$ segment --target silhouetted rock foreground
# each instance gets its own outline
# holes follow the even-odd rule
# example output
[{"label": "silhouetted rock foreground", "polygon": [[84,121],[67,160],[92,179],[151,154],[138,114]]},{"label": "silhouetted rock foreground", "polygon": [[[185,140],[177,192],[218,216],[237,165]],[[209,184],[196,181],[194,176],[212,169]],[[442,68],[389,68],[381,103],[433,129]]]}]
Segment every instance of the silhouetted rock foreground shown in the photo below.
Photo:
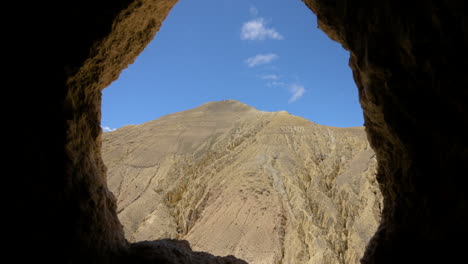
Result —
[{"label": "silhouetted rock foreground", "polygon": [[[103,135],[102,155],[108,170],[108,185],[117,198],[117,211],[124,228],[126,238],[132,242],[167,238],[188,240],[194,250],[210,252],[215,255],[233,255],[250,263],[358,263],[369,240],[375,232],[379,223],[382,199],[375,177],[376,161],[367,141],[363,127],[339,128],[322,126],[285,112],[263,112],[234,100],[211,102],[190,110],[168,115],[142,125],[131,125]],[[155,241],[136,244],[147,248],[163,248],[168,242]]]},{"label": "silhouetted rock foreground", "polygon": [[[134,246],[126,241],[116,210],[116,202],[107,187],[106,171],[101,158],[101,93],[137,56],[154,37],[176,0],[71,1],[57,4],[53,1],[31,1],[25,6],[23,2],[8,1],[19,6],[9,10],[21,10],[21,22],[29,27],[6,27],[20,52],[11,52],[21,67],[10,67],[18,87],[12,89],[14,96],[5,96],[21,107],[11,123],[7,120],[11,132],[5,139],[15,147],[8,148],[8,166],[16,169],[14,174],[4,176],[9,182],[5,185],[18,191],[16,196],[5,204],[13,207],[6,217],[12,235],[7,237],[9,246],[6,251],[16,262],[83,263],[143,263],[136,261],[125,261],[127,256],[134,256]],[[468,28],[465,0],[431,1],[358,0],[354,1],[302,0],[317,16],[318,27],[331,38],[339,42],[350,54],[350,63],[364,115],[366,134],[378,162],[377,177],[384,203],[380,225],[369,243],[362,259],[362,264],[427,263],[459,263],[466,259],[468,244],[468,202],[466,173],[468,169],[468,80],[466,72],[468,65]],[[155,256],[160,252],[144,252]],[[305,60],[317,59],[305,56]]]}]

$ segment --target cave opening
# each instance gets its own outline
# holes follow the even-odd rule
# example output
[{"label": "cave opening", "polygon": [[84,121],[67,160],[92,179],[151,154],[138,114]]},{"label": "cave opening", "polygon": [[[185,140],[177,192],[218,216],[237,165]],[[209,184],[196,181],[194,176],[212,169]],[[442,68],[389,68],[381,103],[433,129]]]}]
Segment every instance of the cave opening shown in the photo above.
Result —
[{"label": "cave opening", "polygon": [[[171,11],[153,40],[132,64],[103,92],[101,125],[104,132],[102,154],[107,170],[108,186],[117,198],[117,212],[129,242],[164,239],[187,239],[193,249],[221,255],[231,254],[255,263],[263,259],[296,263],[331,260],[341,263],[357,263],[379,222],[382,199],[375,179],[376,161],[362,128],[363,117],[351,71],[348,65],[349,53],[318,29],[315,15],[301,2],[262,2],[235,4],[229,1],[179,1]],[[225,111],[226,106],[212,106],[224,102],[230,110],[242,111],[251,106],[261,111],[287,113],[286,117],[266,117],[265,123],[274,122],[284,134],[281,139],[256,135],[265,125],[253,126],[253,121],[239,113],[223,115],[222,119],[235,118],[242,127],[227,125],[213,115]],[[223,165],[240,175],[247,184],[239,183],[234,192],[223,186],[223,178],[216,185],[212,184],[219,173],[202,173],[206,171],[226,170]],[[198,112],[214,109],[205,119],[215,120],[216,127],[195,127],[192,123],[206,122],[180,113],[200,105]],[[250,154],[233,165],[219,160],[231,158],[230,153],[241,156],[250,151],[246,146],[264,140],[260,148],[268,154]],[[222,223],[239,214],[254,221],[241,223],[233,220],[235,228]],[[253,159],[259,159],[260,169],[241,169]],[[215,223],[212,218],[221,219],[215,212],[226,209],[228,217]],[[292,206],[288,198],[303,195],[305,200]],[[301,116],[315,123],[304,123],[291,115]],[[256,175],[266,175],[266,181],[251,178]],[[319,235],[318,229],[329,229],[325,235]],[[278,147],[283,143],[290,148],[286,151]],[[251,204],[247,211],[242,211],[244,203]],[[241,207],[227,205],[226,201],[232,201]],[[227,242],[224,236],[239,238]],[[299,218],[304,218],[311,223],[300,223]],[[176,139],[170,137],[171,132],[178,135]],[[211,228],[212,235],[203,235]],[[267,144],[278,144],[275,149]],[[250,133],[258,136],[251,140]],[[297,245],[293,250],[287,245]],[[216,129],[216,133],[206,132]]]}]

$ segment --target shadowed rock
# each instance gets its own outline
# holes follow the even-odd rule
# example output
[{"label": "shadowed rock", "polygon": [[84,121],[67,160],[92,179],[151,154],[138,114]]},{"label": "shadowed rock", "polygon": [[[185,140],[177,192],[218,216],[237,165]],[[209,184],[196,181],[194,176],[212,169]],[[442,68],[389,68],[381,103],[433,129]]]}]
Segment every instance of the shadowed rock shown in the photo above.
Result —
[{"label": "shadowed rock", "polygon": [[247,262],[238,259],[232,256],[220,257],[214,256],[208,253],[202,252],[193,252],[188,242],[183,240],[161,239],[163,240],[151,241],[146,241],[134,243],[130,246],[130,253],[128,257],[124,262],[129,263],[150,263],[185,264],[247,264]]}]

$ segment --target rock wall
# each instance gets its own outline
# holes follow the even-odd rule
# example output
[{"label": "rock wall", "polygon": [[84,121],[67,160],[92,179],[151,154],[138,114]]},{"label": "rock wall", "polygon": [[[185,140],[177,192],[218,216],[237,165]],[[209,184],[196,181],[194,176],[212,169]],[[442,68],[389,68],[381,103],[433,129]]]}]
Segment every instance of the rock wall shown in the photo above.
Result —
[{"label": "rock wall", "polygon": [[461,176],[467,169],[467,147],[465,138],[468,131],[467,80],[465,72],[467,65],[468,26],[463,1],[412,1],[408,2],[394,1],[304,1],[318,15],[319,25],[331,38],[339,42],[350,51],[350,63],[359,92],[360,100],[365,116],[365,125],[370,143],[376,152],[379,166],[378,178],[384,197],[384,208],[381,226],[367,250],[363,263],[446,262],[452,257],[460,255],[462,245],[455,242],[460,234],[467,234],[468,229],[465,224],[468,220],[466,187],[467,179]]},{"label": "rock wall", "polygon": [[[340,42],[351,54],[350,65],[353,70],[365,116],[367,134],[376,153],[379,166],[377,177],[384,197],[383,221],[364,257],[363,263],[430,262],[462,258],[468,242],[458,239],[467,235],[468,203],[466,194],[468,157],[466,138],[468,125],[467,110],[467,70],[468,24],[465,14],[466,4],[463,0],[442,1],[344,0],[329,1],[304,1],[317,14],[320,26],[331,38]],[[36,2],[10,10],[21,10],[20,16],[30,29],[14,27],[11,40],[24,39],[26,49],[14,54],[26,53],[28,65],[21,64],[17,91],[24,111],[32,114],[28,121],[17,120],[12,142],[18,142],[13,152],[21,172],[13,178],[13,186],[25,187],[14,202],[14,224],[16,232],[11,241],[11,245],[22,245],[28,239],[28,254],[24,254],[22,247],[17,246],[18,257],[63,262],[105,262],[132,250],[125,241],[115,210],[115,201],[107,190],[104,170],[100,156],[100,93],[136,56],[153,37],[175,1],[148,0],[86,1]],[[32,134],[30,127],[38,128]]]}]

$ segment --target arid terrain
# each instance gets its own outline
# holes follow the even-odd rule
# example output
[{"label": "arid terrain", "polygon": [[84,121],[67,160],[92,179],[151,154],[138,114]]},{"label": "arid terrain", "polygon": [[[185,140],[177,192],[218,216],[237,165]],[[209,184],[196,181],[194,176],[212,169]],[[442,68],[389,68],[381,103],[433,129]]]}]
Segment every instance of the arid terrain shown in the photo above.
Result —
[{"label": "arid terrain", "polygon": [[168,115],[140,125],[129,125],[103,135],[102,155],[107,168],[109,187],[117,199],[119,216],[129,241],[136,241],[172,238],[188,240],[194,250],[209,252],[216,255],[233,255],[253,264],[348,263],[358,263],[367,243],[376,230],[380,218],[382,199],[375,177],[376,161],[367,141],[363,127],[339,128],[323,126],[285,112],[263,112],[234,100],[207,103],[194,109]]}]

